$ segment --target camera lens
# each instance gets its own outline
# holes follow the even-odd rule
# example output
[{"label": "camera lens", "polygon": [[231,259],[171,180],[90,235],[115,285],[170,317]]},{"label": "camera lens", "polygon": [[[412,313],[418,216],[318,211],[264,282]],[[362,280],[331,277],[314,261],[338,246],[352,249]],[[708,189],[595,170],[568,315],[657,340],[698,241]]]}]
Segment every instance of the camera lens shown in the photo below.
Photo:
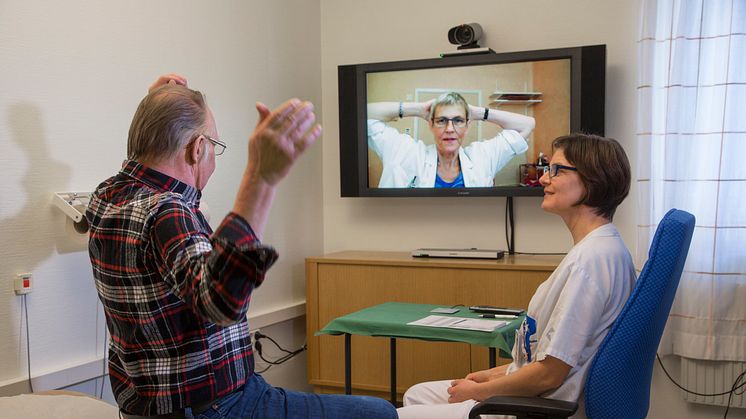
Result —
[{"label": "camera lens", "polygon": [[459,49],[466,48],[474,48],[478,47],[477,40],[482,36],[482,30],[480,25],[476,23],[472,23],[468,24],[463,24],[450,28],[448,32],[448,39],[451,44],[460,45]]},{"label": "camera lens", "polygon": [[466,44],[472,42],[474,39],[474,33],[472,29],[469,25],[461,25],[456,32],[456,38],[459,44]]}]

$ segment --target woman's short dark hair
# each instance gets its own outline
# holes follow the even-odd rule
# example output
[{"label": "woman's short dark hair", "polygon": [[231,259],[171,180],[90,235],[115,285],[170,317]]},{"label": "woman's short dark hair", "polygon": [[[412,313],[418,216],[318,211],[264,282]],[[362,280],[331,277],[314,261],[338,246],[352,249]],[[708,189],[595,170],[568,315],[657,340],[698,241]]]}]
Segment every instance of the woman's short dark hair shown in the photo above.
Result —
[{"label": "woman's short dark hair", "polygon": [[128,140],[128,158],[142,162],[157,161],[173,156],[190,141],[203,132],[207,116],[207,106],[203,95],[199,92],[180,85],[167,84],[157,88],[144,97],[138,107],[131,123]]},{"label": "woman's short dark hair", "polygon": [[595,209],[596,213],[611,221],[618,205],[625,199],[629,192],[631,179],[630,165],[626,153],[618,142],[614,139],[588,134],[573,134],[556,138],[552,144],[552,150],[562,150],[566,159],[577,168],[577,172],[585,188],[585,194],[575,205],[586,205]]}]

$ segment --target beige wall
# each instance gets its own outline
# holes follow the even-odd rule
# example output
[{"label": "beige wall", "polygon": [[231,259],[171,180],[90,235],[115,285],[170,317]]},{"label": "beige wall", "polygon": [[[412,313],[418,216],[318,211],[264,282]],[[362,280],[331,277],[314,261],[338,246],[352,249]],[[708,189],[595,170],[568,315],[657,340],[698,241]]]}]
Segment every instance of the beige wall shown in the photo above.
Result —
[{"label": "beige wall", "polygon": [[[328,252],[348,249],[393,250],[407,251],[420,247],[464,247],[505,248],[503,219],[505,198],[340,198],[336,65],[436,57],[442,52],[456,49],[446,41],[448,28],[462,23],[479,22],[486,35],[480,44],[501,52],[600,44],[607,44],[606,134],[620,141],[631,158],[635,174],[635,149],[637,38],[640,1],[534,0],[475,0],[456,3],[442,0],[389,0],[367,1],[325,0],[321,2],[322,82],[325,133],[323,154],[324,166],[324,249]],[[516,198],[516,247],[520,252],[565,251],[571,247],[571,241],[563,224],[557,217],[542,213],[539,207],[540,198]],[[682,401],[674,387],[655,369],[649,418],[715,418],[722,416],[722,409],[689,405]],[[618,210],[615,221],[627,245],[632,249],[636,246],[635,227],[636,189],[633,185],[630,197]]]}]

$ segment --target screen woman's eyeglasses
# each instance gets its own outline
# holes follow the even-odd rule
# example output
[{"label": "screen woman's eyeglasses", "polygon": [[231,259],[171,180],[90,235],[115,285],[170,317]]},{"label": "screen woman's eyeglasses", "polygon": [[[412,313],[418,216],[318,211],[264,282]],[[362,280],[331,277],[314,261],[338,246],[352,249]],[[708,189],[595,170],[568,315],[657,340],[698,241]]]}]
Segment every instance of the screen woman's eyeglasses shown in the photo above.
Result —
[{"label": "screen woman's eyeglasses", "polygon": [[549,178],[551,179],[557,176],[560,172],[560,170],[577,171],[577,168],[569,166],[558,164],[551,164],[553,165],[545,166],[544,169],[544,173],[548,173],[549,174]]},{"label": "screen woman's eyeglasses", "polygon": [[215,145],[215,156],[222,155],[227,147],[227,144],[222,141],[203,134],[204,137]]},{"label": "screen woman's eyeglasses", "polygon": [[444,117],[434,118],[433,125],[439,128],[443,128],[447,127],[448,123],[451,122],[454,128],[464,128],[468,120],[464,118],[460,117],[449,118]]}]

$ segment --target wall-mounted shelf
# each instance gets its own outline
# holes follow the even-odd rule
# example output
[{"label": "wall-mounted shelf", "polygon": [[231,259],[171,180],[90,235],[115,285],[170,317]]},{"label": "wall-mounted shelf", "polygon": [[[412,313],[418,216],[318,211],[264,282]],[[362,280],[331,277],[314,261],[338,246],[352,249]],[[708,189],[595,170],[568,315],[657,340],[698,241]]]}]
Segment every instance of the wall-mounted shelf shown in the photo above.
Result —
[{"label": "wall-mounted shelf", "polygon": [[489,97],[491,101],[489,105],[493,108],[505,105],[525,105],[530,106],[542,102],[541,98],[542,94],[541,92],[511,92],[497,91],[492,94]]}]

